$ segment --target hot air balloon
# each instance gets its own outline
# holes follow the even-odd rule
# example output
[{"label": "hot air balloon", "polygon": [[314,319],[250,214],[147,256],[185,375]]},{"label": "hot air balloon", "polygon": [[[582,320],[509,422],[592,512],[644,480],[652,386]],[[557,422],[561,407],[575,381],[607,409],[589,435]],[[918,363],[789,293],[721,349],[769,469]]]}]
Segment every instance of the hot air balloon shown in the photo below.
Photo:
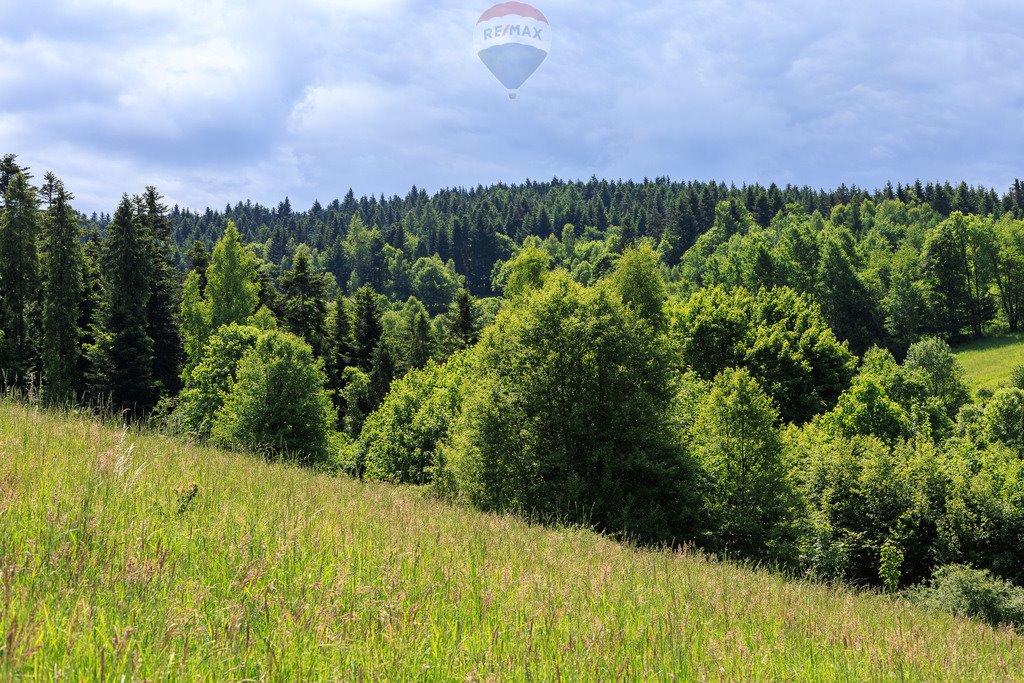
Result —
[{"label": "hot air balloon", "polygon": [[496,78],[508,89],[510,99],[516,99],[516,92],[537,69],[547,56],[551,41],[550,27],[544,14],[530,5],[520,2],[505,2],[493,6],[482,14],[476,25],[475,44],[479,57]]}]

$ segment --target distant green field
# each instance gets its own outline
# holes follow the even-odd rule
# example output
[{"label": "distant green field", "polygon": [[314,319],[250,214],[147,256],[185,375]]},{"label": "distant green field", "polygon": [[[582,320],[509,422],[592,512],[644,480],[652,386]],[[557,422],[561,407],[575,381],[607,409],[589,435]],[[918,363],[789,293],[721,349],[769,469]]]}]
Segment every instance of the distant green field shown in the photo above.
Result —
[{"label": "distant green field", "polygon": [[0,400],[0,680],[281,680],[500,681],[609,680],[951,680],[984,681],[1019,680],[1024,669],[1024,641],[1014,632],[915,608],[903,601],[797,581],[708,559],[700,554],[634,550],[583,530],[545,528],[436,502],[413,489],[362,483],[134,432],[118,431],[78,417],[59,417]]},{"label": "distant green field", "polygon": [[955,350],[957,358],[967,371],[968,380],[973,389],[996,389],[1009,382],[1011,373],[1015,367],[1024,364],[1024,332],[985,339],[957,346]]}]

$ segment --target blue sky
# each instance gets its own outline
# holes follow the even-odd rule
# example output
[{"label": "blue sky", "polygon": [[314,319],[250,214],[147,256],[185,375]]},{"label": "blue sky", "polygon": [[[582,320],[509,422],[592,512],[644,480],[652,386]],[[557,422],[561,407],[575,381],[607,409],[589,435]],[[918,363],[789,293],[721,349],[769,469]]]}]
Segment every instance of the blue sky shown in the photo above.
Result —
[{"label": "blue sky", "polygon": [[915,0],[633,1],[536,0],[552,24],[553,44],[549,58],[512,103],[472,52],[472,26],[490,2],[385,0],[40,0],[0,0],[0,152],[16,152],[37,176],[51,169],[66,180],[82,210],[112,211],[120,195],[154,183],[173,202],[198,209],[248,199],[274,205],[287,194],[297,208],[341,196],[350,186],[358,193],[404,194],[412,184],[432,191],[442,187],[564,177],[715,179],[833,186],[843,181],[873,188],[889,180],[962,179],[1003,189],[1024,173],[1024,4],[1018,0],[923,2]]}]

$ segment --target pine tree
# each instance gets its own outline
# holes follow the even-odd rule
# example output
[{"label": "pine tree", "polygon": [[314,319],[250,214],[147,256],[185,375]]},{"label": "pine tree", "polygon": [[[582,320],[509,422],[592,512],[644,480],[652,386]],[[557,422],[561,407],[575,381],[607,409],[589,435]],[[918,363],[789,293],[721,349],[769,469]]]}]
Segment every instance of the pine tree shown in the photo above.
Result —
[{"label": "pine tree", "polygon": [[149,233],[138,218],[135,203],[125,194],[106,232],[101,262],[104,296],[95,326],[96,343],[89,351],[92,361],[91,387],[101,398],[110,400],[114,407],[139,414],[151,407],[155,399],[155,387],[153,379],[153,341],[148,334],[147,306],[152,292],[152,241]]},{"label": "pine tree", "polygon": [[292,261],[292,268],[281,276],[280,282],[284,295],[283,307],[284,311],[283,319],[286,329],[295,334],[302,337],[309,343],[317,357],[324,356],[324,342],[326,335],[327,304],[326,299],[326,284],[321,274],[315,270],[308,247],[300,245],[296,252]]},{"label": "pine tree", "polygon": [[77,376],[79,369],[79,314],[84,290],[83,279],[84,258],[80,238],[79,217],[69,203],[74,198],[52,174],[47,174],[48,186],[51,190],[50,205],[44,217],[45,260],[44,267],[46,275],[43,309],[43,340],[42,357],[44,396],[48,402],[58,404],[70,402],[75,396],[78,383]]},{"label": "pine tree", "polygon": [[22,379],[35,370],[38,356],[37,345],[41,325],[39,268],[37,245],[40,229],[37,195],[26,174],[19,171],[10,176],[4,195],[4,209],[0,217],[0,294],[2,298],[2,326],[8,343],[12,345],[14,367],[3,369],[12,372],[15,380]]},{"label": "pine tree", "polygon": [[368,285],[364,285],[357,290],[354,296],[354,359],[357,366],[366,372],[371,372],[374,352],[383,336],[383,329],[379,305],[376,292]]},{"label": "pine tree", "polygon": [[453,350],[460,350],[472,346],[478,341],[480,334],[479,315],[474,298],[466,289],[460,289],[451,305],[448,315],[449,321],[449,342]]},{"label": "pine tree", "polygon": [[180,333],[180,322],[178,318],[180,310],[181,290],[178,273],[174,265],[174,246],[170,220],[167,215],[167,209],[155,187],[148,186],[142,198],[140,218],[144,227],[149,233],[154,247],[151,252],[151,271],[153,275],[153,288],[147,307],[148,333],[154,344],[153,378],[157,385],[159,393],[166,395],[176,393],[180,388],[180,375],[183,359],[183,345]]}]

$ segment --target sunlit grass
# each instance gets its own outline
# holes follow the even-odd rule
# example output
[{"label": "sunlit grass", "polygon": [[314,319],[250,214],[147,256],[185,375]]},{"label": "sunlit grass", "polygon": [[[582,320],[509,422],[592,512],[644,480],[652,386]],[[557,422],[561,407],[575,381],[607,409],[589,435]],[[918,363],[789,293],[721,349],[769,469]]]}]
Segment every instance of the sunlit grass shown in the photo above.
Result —
[{"label": "sunlit grass", "polygon": [[592,679],[611,680],[1013,680],[1024,673],[1024,642],[1011,632],[916,609],[898,601],[800,582],[720,563],[692,554],[633,550],[579,529],[553,530],[441,504],[413,490],[360,483],[132,432],[126,434],[84,419],[55,417],[9,402],[0,404],[0,677],[249,679],[512,680]]},{"label": "sunlit grass", "polygon": [[974,390],[985,389],[994,390],[1009,383],[1011,374],[1014,368],[1024,364],[1024,332],[1009,335],[987,338],[961,345],[955,348],[957,358],[967,371],[968,381]]}]

